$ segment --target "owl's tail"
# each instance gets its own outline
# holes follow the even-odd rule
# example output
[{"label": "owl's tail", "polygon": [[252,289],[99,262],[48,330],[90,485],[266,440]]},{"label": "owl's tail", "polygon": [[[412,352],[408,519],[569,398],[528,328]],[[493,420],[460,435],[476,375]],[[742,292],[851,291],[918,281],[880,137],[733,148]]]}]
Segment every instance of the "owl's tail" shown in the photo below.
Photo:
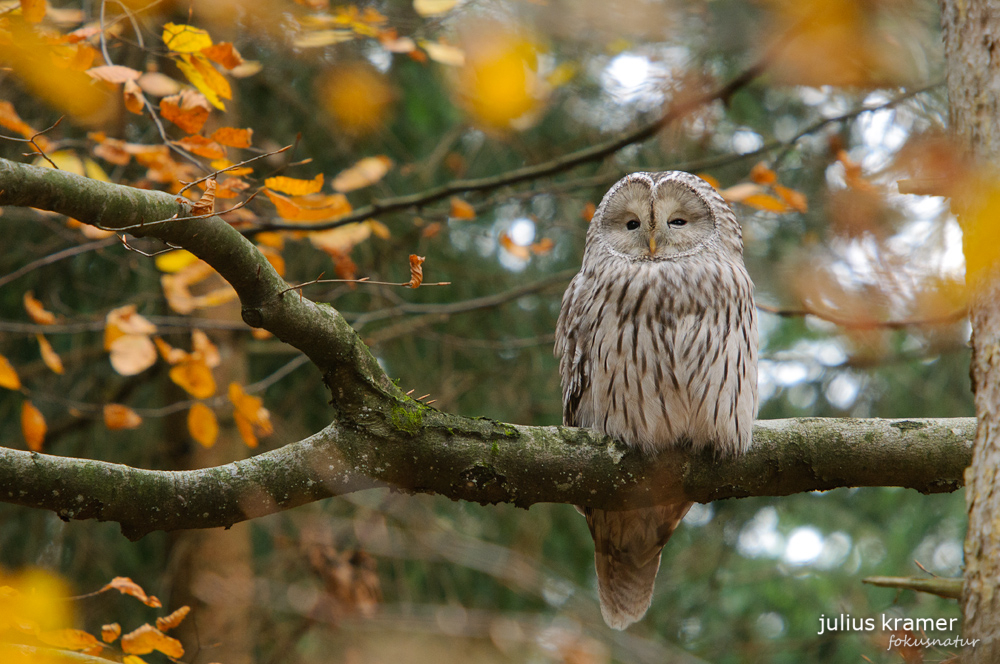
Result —
[{"label": "owl's tail", "polygon": [[608,625],[615,629],[622,630],[643,617],[650,606],[662,549],[693,503],[684,503],[621,511],[610,511],[588,508],[583,509],[595,543],[595,564],[597,573],[602,614]]}]

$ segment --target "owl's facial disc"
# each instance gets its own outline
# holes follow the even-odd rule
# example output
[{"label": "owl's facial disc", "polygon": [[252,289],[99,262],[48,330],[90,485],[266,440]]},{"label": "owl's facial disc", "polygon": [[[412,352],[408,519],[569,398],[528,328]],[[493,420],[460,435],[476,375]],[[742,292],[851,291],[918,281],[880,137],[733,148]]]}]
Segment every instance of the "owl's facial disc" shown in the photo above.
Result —
[{"label": "owl's facial disc", "polygon": [[707,242],[716,232],[716,221],[708,204],[692,191],[679,182],[665,180],[658,183],[653,192],[651,234],[649,244],[650,255],[666,258],[680,254],[686,254],[696,250]]}]

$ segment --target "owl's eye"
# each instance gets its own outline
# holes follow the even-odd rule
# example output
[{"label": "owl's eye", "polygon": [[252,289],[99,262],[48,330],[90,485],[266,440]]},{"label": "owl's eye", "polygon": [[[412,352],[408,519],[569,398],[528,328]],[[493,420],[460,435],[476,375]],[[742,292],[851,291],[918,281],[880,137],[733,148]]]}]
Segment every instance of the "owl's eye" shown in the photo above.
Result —
[{"label": "owl's eye", "polygon": [[629,230],[637,230],[640,226],[640,222],[635,219],[631,219],[626,224],[626,228]]},{"label": "owl's eye", "polygon": [[688,222],[684,219],[675,219],[668,222],[670,226],[679,227],[686,225]]}]

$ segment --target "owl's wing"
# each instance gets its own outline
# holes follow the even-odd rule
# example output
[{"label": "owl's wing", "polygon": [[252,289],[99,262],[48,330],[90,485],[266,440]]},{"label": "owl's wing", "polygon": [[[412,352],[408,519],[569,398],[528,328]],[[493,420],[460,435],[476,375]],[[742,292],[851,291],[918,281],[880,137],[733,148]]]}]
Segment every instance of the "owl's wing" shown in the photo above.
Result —
[{"label": "owl's wing", "polygon": [[582,270],[574,277],[564,295],[556,330],[555,353],[560,359],[560,373],[563,401],[563,424],[571,426],[580,426],[579,406],[583,396],[590,386],[590,368],[589,363],[590,351],[593,335],[592,324],[585,315],[588,302],[589,283]]}]

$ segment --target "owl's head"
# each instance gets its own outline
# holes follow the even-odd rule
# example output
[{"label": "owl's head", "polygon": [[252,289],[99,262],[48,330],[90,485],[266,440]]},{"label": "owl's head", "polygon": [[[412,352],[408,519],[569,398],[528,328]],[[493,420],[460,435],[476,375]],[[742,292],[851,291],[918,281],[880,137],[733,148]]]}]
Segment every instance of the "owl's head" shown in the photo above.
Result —
[{"label": "owl's head", "polygon": [[632,260],[653,261],[674,259],[695,254],[712,247],[742,255],[742,236],[740,227],[730,207],[711,185],[694,175],[679,170],[654,173],[634,173],[617,182],[606,194],[594,216],[588,235],[588,242],[602,242],[607,249]]}]

